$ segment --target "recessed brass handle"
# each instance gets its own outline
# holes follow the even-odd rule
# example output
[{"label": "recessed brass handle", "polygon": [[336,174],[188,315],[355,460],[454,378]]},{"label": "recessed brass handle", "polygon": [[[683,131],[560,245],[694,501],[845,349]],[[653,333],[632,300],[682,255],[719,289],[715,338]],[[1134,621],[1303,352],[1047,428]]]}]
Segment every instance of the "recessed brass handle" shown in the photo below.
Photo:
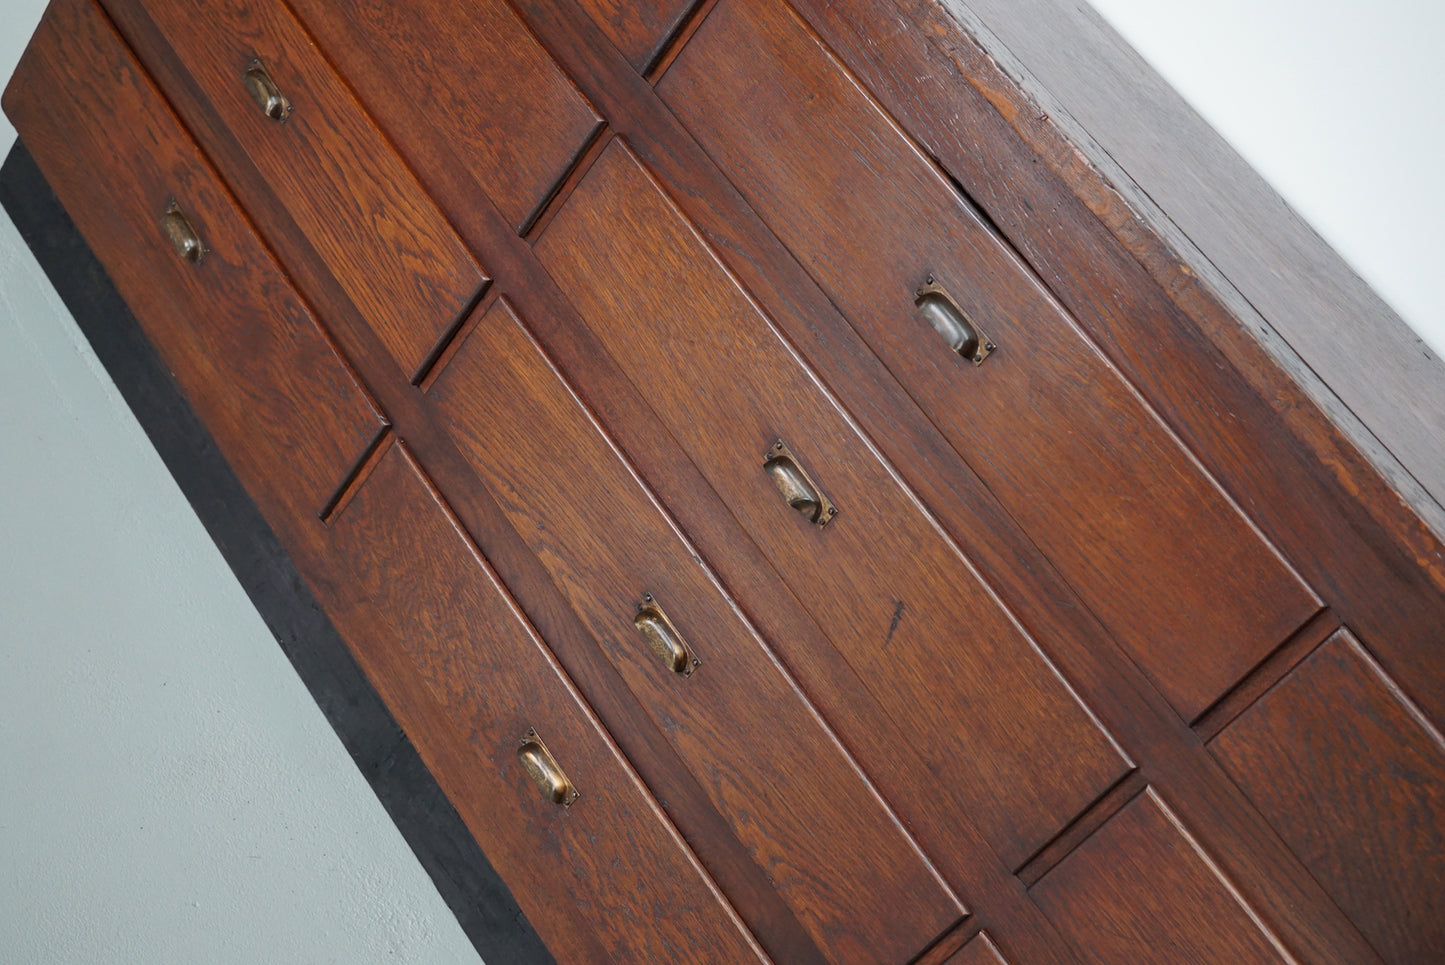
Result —
[{"label": "recessed brass handle", "polygon": [[255,103],[266,116],[277,121],[285,121],[292,111],[292,104],[285,96],[259,59],[253,61],[246,71],[243,78],[245,86]]},{"label": "recessed brass handle", "polygon": [[529,729],[520,740],[517,755],[524,768],[548,800],[565,807],[570,807],[581,795],[562,770],[534,729]]},{"label": "recessed brass handle", "polygon": [[182,259],[193,264],[201,261],[207,251],[199,234],[174,202],[167,209],[161,221],[161,226],[164,233]]},{"label": "recessed brass handle", "polygon": [[915,304],[923,316],[942,337],[952,350],[969,359],[977,366],[997,347],[978,327],[944,288],[936,283],[935,277],[930,273],[924,286],[915,291]]},{"label": "recessed brass handle", "polygon": [[837,513],[837,509],[811,478],[783,439],[778,439],[765,454],[764,468],[789,505],[811,522],[821,527],[826,526]]},{"label": "recessed brass handle", "polygon": [[689,678],[702,662],[693,653],[677,629],[650,593],[644,595],[634,620],[635,625],[652,651],[670,671]]}]

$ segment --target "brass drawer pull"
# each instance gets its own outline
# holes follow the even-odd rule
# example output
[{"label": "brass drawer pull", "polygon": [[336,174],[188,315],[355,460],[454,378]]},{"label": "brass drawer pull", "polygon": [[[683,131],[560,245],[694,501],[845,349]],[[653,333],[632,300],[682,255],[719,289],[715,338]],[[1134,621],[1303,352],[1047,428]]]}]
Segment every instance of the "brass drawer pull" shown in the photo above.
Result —
[{"label": "brass drawer pull", "polygon": [[644,595],[634,620],[635,625],[652,651],[670,671],[690,677],[701,662],[693,653],[681,635],[650,593]]},{"label": "brass drawer pull", "polygon": [[997,346],[978,328],[946,290],[936,283],[934,276],[930,273],[924,286],[915,291],[915,303],[924,317],[943,338],[952,350],[969,359],[976,365],[980,364]]},{"label": "brass drawer pull", "polygon": [[284,121],[292,111],[292,105],[269,74],[260,59],[253,60],[244,75],[244,83],[253,100],[266,116],[277,121]]},{"label": "brass drawer pull", "polygon": [[176,204],[171,203],[161,221],[162,230],[183,260],[192,263],[200,263],[206,251],[203,241],[198,233]]},{"label": "brass drawer pull", "polygon": [[548,800],[569,808],[580,796],[578,791],[561,769],[535,730],[530,728],[521,739],[517,754],[526,771]]},{"label": "brass drawer pull", "polygon": [[783,440],[779,438],[765,454],[764,467],[789,505],[813,523],[821,527],[826,526],[837,513],[837,509],[814,482]]}]

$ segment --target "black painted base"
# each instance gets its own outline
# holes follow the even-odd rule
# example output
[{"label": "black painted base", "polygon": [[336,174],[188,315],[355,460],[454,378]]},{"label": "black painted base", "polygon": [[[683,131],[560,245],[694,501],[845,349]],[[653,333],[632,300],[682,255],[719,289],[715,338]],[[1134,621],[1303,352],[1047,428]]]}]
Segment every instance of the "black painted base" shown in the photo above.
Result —
[{"label": "black painted base", "polygon": [[51,190],[23,144],[17,143],[0,168],[0,204],[5,208],[221,553],[341,740],[483,959],[492,965],[556,965],[512,897],[302,581],[285,552],[182,395],[104,271]]}]

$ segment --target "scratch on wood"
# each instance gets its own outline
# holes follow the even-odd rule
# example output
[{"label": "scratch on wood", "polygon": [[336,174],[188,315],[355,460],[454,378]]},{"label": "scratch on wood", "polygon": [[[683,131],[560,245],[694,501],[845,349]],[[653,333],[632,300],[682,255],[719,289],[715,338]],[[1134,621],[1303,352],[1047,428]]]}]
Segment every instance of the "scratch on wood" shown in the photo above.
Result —
[{"label": "scratch on wood", "polygon": [[897,629],[901,622],[905,607],[904,601],[896,601],[895,607],[889,630],[885,642],[885,647],[890,643]]}]

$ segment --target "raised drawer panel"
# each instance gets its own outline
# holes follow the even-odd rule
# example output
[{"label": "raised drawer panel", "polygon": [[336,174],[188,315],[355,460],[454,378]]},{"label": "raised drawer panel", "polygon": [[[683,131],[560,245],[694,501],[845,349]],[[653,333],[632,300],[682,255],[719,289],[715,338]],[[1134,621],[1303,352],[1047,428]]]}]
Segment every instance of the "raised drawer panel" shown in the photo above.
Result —
[{"label": "raised drawer panel", "polygon": [[[337,511],[329,526],[330,576],[319,580],[319,593],[367,673],[558,961],[607,965],[620,962],[761,962],[765,958],[558,667],[402,444],[388,443],[353,497]],[[578,796],[565,805],[544,794],[519,758],[522,738],[533,731]]]},{"label": "raised drawer panel", "polygon": [[[890,728],[919,750],[933,772],[913,793],[955,795],[1007,862],[1015,868],[1116,780],[1127,766],[1117,749],[952,544],[896,479],[619,139],[608,147],[536,244],[538,256],[636,387],[890,717],[864,726]],[[838,512],[821,528],[790,508],[763,465],[780,436]]]},{"label": "raised drawer panel", "polygon": [[[484,273],[444,217],[299,24],[279,0],[225,0],[216,4],[175,0],[110,0],[109,5],[124,29],[144,33],[141,17],[154,24],[232,137],[231,143],[208,144],[223,174],[248,159],[344,291],[408,377],[416,374],[486,281]],[[258,60],[291,107],[282,120],[267,116],[248,89],[247,73]],[[199,131],[207,128],[200,118],[188,118]]]},{"label": "raised drawer panel", "polygon": [[[288,516],[318,515],[384,423],[369,398],[98,7],[87,0],[56,0],[49,8],[7,94],[5,108],[61,200],[252,496],[269,512],[283,507]],[[162,228],[172,207],[190,224],[202,249],[196,262],[183,257]]]},{"label": "raised drawer panel", "polygon": [[[699,780],[710,799],[829,962],[905,962],[966,913],[689,546],[556,372],[503,299],[471,328],[430,391],[467,457],[523,540],[531,547],[646,711]],[[674,671],[655,656],[634,621],[650,596],[700,661],[689,677]],[[907,904],[879,900],[882,895],[908,895]]]},{"label": "raised drawer panel", "polygon": [[[603,121],[503,0],[471,0],[465,3],[431,0],[397,3],[386,0],[294,0],[293,6],[313,30],[324,49],[385,127],[397,106],[429,120],[431,146],[411,137],[402,148],[415,151],[413,162],[420,171],[427,167],[426,152],[432,145],[452,149],[507,220],[520,231],[531,220]],[[388,38],[384,49],[374,41],[377,37]],[[403,140],[400,127],[391,133]]]},{"label": "raised drawer panel", "polygon": [[946,965],[1009,965],[986,933],[981,933],[946,961]]},{"label": "raised drawer panel", "polygon": [[[722,0],[658,84],[660,94],[970,465],[1186,720],[1198,716],[1319,608],[1314,596],[1180,446],[1176,439],[932,163],[920,153],[785,4],[752,0]],[[998,347],[978,365],[950,349],[914,301],[930,274],[954,298],[960,310]]]},{"label": "raised drawer panel", "polygon": [[1291,962],[1191,837],[1150,790],[1138,796],[1033,887],[1032,896],[1086,962],[1096,965],[1181,965],[1185,963],[1229,963],[1233,965],[1280,965]]},{"label": "raised drawer panel", "polygon": [[638,71],[646,70],[659,54],[664,43],[679,27],[697,0],[577,0],[602,31]]},{"label": "raised drawer panel", "polygon": [[1438,962],[1445,953],[1445,747],[1440,736],[1406,700],[1348,631],[1338,632],[1216,738],[1210,750],[1388,963]]}]

